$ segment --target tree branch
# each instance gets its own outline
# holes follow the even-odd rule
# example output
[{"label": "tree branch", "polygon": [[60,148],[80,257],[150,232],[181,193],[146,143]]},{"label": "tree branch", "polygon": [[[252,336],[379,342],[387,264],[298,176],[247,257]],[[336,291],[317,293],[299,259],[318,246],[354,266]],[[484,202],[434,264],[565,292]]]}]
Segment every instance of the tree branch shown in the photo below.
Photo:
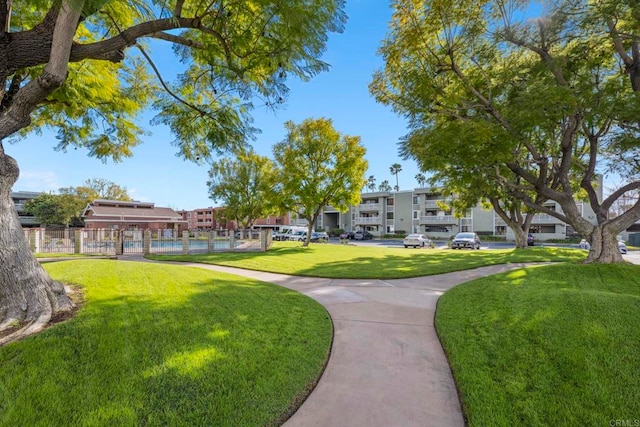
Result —
[{"label": "tree branch", "polygon": [[201,43],[182,37],[174,35],[169,33],[162,32],[158,32],[149,35],[149,37],[166,41],[177,44],[183,45],[189,47],[193,47],[198,49],[202,49],[205,47]]},{"label": "tree branch", "polygon": [[69,57],[73,39],[80,17],[80,11],[84,3],[84,0],[76,0],[73,6],[63,0],[56,15],[49,60],[41,74],[19,90],[15,95],[13,104],[0,119],[0,140],[29,125],[31,121],[30,114],[37,105],[56,89],[61,86],[67,77]]}]

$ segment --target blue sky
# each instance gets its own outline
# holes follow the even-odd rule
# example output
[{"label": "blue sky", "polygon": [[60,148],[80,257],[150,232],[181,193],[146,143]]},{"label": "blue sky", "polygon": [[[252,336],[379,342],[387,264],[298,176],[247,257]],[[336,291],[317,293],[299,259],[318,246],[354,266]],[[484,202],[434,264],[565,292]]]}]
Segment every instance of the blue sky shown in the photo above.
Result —
[{"label": "blue sky", "polygon": [[[405,120],[392,112],[390,108],[376,103],[367,88],[374,71],[383,65],[382,59],[375,53],[386,33],[391,11],[388,0],[347,0],[346,11],[349,17],[344,34],[331,34],[324,60],[331,65],[331,69],[307,82],[291,81],[288,102],[276,112],[261,109],[254,111],[255,126],[263,131],[252,144],[259,154],[271,156],[271,146],[285,137],[284,122],[290,120],[298,123],[307,118],[327,117],[333,120],[334,126],[341,133],[360,136],[367,149],[369,168],[366,175],[375,175],[378,184],[385,179],[395,186],[395,177],[388,171],[392,163],[400,163],[403,169],[398,178],[401,191],[416,187],[415,175],[419,172],[414,162],[402,160],[398,155],[398,139],[407,132]],[[38,191],[56,191],[59,187],[79,186],[88,178],[105,178],[125,187],[135,200],[155,202],[157,206],[167,206],[177,209],[192,209],[218,205],[207,196],[208,167],[195,165],[175,156],[176,148],[171,145],[173,137],[165,127],[149,125],[148,118],[140,123],[153,134],[144,138],[144,143],[134,149],[134,156],[119,163],[104,163],[86,155],[86,151],[79,149],[63,153],[52,150],[57,141],[49,134],[34,135],[16,144],[5,144],[5,151],[17,160],[21,170],[21,175],[13,190]],[[154,60],[161,64],[162,59],[155,55]]]}]

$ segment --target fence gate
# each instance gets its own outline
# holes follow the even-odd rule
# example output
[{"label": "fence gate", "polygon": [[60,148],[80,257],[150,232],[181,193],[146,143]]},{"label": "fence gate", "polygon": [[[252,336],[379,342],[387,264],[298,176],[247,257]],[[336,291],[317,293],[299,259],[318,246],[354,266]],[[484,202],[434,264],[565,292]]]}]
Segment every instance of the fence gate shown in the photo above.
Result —
[{"label": "fence gate", "polygon": [[122,252],[124,254],[143,254],[144,245],[143,244],[143,230],[122,230],[120,233],[120,240]]}]

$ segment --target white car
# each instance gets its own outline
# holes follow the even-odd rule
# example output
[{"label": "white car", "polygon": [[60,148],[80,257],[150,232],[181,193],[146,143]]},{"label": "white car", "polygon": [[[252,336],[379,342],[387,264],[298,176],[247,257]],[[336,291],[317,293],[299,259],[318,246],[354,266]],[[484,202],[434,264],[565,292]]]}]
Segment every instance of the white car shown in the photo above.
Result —
[{"label": "white car", "polygon": [[414,233],[406,236],[403,240],[403,244],[406,249],[410,246],[415,248],[429,246],[431,245],[431,240],[427,237],[421,234]]},{"label": "white car", "polygon": [[297,231],[287,239],[289,239],[291,241],[299,241],[301,242],[306,240],[307,236],[307,231]]},{"label": "white car", "polygon": [[625,242],[621,240],[619,240],[618,243],[618,248],[620,253],[623,254],[627,254],[627,247]]}]

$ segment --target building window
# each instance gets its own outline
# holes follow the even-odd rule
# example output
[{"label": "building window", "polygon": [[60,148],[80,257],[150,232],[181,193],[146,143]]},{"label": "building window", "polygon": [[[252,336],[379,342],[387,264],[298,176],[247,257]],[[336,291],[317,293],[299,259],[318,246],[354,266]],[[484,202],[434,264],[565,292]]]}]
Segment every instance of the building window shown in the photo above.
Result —
[{"label": "building window", "polygon": [[419,219],[419,215],[421,213],[418,211],[413,211],[413,219],[415,220]]},{"label": "building window", "polygon": [[386,219],[391,220],[395,219],[394,218],[394,212],[387,212],[386,217]]},{"label": "building window", "polygon": [[418,195],[414,195],[413,198],[413,204],[418,204],[420,203],[420,199]]}]

